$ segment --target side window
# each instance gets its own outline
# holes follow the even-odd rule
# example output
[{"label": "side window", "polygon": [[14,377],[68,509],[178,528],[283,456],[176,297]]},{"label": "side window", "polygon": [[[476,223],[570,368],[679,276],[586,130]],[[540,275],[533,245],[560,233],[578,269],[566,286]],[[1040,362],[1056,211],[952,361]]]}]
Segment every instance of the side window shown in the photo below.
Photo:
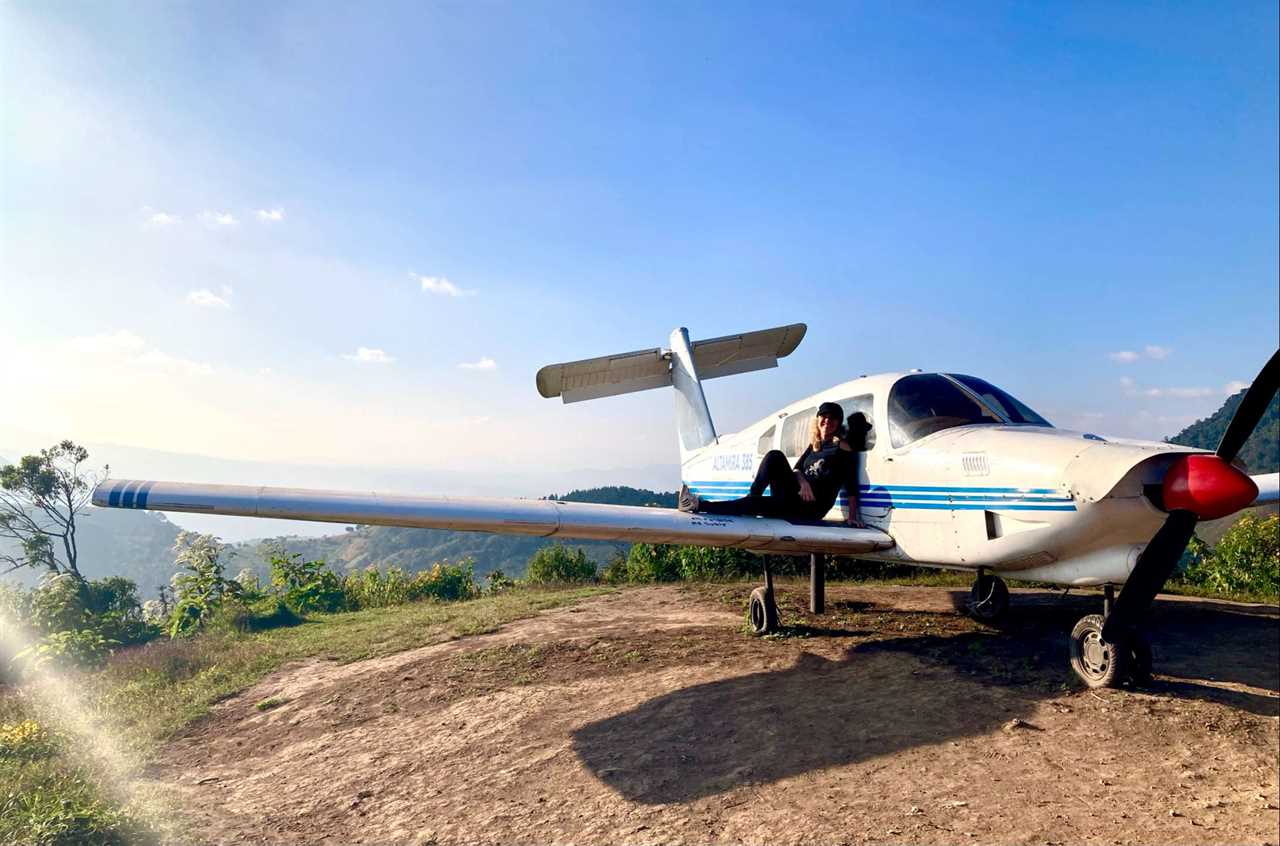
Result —
[{"label": "side window", "polygon": [[[865,440],[864,451],[869,451],[874,447],[876,440],[875,420],[873,414],[873,394],[864,394],[838,401],[846,415],[846,421],[849,415],[859,412],[863,414],[872,428],[867,432]],[[857,450],[858,444],[851,444]]]},{"label": "side window", "polygon": [[769,427],[760,437],[757,446],[757,455],[763,455],[773,449],[773,441],[777,425]]},{"label": "side window", "polygon": [[795,413],[787,417],[783,423],[781,448],[785,455],[791,458],[799,457],[808,445],[812,420],[816,416],[817,408],[813,407]]}]

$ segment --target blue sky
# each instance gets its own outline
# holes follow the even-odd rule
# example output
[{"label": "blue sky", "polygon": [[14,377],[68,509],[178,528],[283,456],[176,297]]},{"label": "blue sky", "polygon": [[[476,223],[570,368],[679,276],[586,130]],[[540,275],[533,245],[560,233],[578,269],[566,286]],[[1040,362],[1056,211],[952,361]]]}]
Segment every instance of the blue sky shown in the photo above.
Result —
[{"label": "blue sky", "polygon": [[707,392],[720,429],[732,430],[795,398],[862,373],[918,367],[977,373],[1014,392],[1058,424],[1135,437],[1161,437],[1216,409],[1230,384],[1248,381],[1279,342],[1276,4],[716,4],[559,2],[495,4],[8,3],[0,7],[2,127],[0,214],[1,390],[28,400],[0,405],[0,450],[26,450],[61,438],[271,463],[451,470],[492,481],[517,468],[537,488],[539,468],[637,468],[676,463],[671,398],[661,391],[566,407],[537,398],[532,375],[541,364],[659,345],[677,324],[698,338],[802,320],[808,339],[778,370],[712,382]]}]

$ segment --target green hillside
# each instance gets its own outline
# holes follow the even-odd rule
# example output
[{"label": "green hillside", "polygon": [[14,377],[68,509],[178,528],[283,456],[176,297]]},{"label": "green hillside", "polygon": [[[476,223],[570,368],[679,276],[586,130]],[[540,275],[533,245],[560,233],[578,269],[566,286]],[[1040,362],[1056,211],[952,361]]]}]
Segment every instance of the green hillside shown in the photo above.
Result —
[{"label": "green hillside", "polygon": [[[86,578],[95,579],[113,575],[125,576],[138,584],[141,593],[151,597],[156,594],[159,586],[168,583],[174,571],[173,543],[181,529],[172,523],[163,513],[115,509],[91,508],[77,518],[78,567]],[[34,585],[45,572],[28,569],[8,574],[4,578],[28,585]],[[9,542],[5,549],[17,552],[17,543]]]},{"label": "green hillside", "polygon": [[[1239,456],[1246,464],[1251,474],[1275,473],[1280,470],[1280,395],[1272,399],[1259,425],[1243,447]],[[1222,407],[1211,416],[1195,422],[1168,440],[1173,443],[1211,450],[1215,449],[1245,394],[1243,390],[1225,400]]]}]

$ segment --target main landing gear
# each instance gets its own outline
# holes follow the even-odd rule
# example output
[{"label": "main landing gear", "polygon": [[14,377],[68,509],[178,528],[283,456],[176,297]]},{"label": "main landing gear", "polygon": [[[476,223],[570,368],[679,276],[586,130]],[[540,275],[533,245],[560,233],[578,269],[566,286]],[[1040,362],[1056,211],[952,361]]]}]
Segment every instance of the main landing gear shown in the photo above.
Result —
[{"label": "main landing gear", "polygon": [[995,623],[1004,617],[1009,608],[1009,593],[1006,585],[1000,577],[986,573],[985,568],[979,568],[977,577],[971,589],[967,612],[976,620],[986,623]]},{"label": "main landing gear", "polygon": [[750,597],[748,617],[753,634],[760,635],[770,634],[778,630],[779,622],[779,616],[774,596],[773,579],[768,558],[764,557],[764,565],[765,585],[753,590]]},{"label": "main landing gear", "polygon": [[[753,633],[757,635],[764,635],[776,632],[779,628],[779,614],[774,595],[773,578],[767,555],[764,560],[765,585],[754,589],[751,594],[748,612],[749,623]],[[823,614],[825,610],[825,572],[826,556],[822,554],[810,554],[810,612],[814,614]]]},{"label": "main landing gear", "polygon": [[1101,633],[1106,616],[1110,614],[1115,591],[1111,584],[1104,587],[1104,613],[1085,616],[1078,621],[1070,636],[1070,663],[1073,670],[1089,688],[1116,687],[1128,681],[1134,684],[1145,684],[1151,680],[1152,666],[1152,654],[1150,644],[1140,632],[1133,633],[1125,644],[1114,644],[1104,640]]}]

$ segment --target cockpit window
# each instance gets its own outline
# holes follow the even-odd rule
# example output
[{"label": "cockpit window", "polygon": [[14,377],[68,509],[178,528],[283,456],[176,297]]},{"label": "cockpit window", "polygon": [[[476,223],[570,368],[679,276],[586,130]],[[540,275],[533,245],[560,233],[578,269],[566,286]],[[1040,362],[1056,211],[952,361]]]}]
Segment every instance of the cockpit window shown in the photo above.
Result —
[{"label": "cockpit window", "polygon": [[944,376],[935,373],[904,376],[895,383],[889,395],[888,408],[890,437],[893,448],[899,448],[926,436],[945,429],[970,424],[997,424],[1005,422],[992,410],[984,406]]},{"label": "cockpit window", "polygon": [[1020,401],[1001,389],[980,378],[957,374],[948,374],[978,395],[980,399],[999,413],[1003,414],[1011,423],[1040,426],[1052,426],[1049,422]]}]

